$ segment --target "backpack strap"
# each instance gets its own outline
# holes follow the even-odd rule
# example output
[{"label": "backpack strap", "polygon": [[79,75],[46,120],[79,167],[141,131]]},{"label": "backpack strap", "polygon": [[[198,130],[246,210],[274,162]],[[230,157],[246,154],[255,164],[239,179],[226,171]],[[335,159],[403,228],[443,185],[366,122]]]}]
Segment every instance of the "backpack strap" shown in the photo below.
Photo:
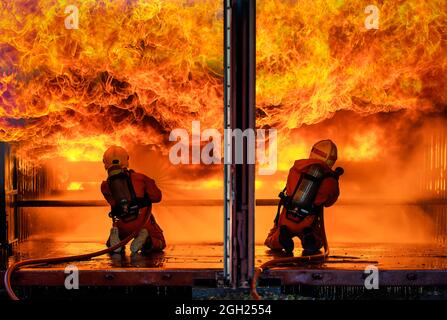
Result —
[{"label": "backpack strap", "polygon": [[131,202],[133,203],[137,203],[137,199],[135,191],[132,183],[131,176],[132,171],[126,170],[126,178],[130,194],[131,198]]},{"label": "backpack strap", "polygon": [[274,225],[277,226],[278,224],[279,219],[281,211],[281,209],[285,202],[285,200],[284,200],[286,196],[285,193],[287,186],[279,193],[279,197],[280,199],[278,203],[277,209],[277,213],[274,220]]}]

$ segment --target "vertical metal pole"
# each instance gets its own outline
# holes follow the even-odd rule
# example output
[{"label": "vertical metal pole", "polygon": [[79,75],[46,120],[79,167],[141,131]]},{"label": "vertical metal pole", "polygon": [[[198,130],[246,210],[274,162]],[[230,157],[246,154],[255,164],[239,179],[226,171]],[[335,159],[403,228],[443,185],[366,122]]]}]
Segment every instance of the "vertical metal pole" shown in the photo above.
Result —
[{"label": "vertical metal pole", "polygon": [[231,37],[230,33],[231,15],[231,0],[223,0],[224,10],[224,260],[224,276],[225,280],[230,280],[230,257],[231,235],[230,215],[231,203],[231,136],[228,135],[231,128],[230,123],[231,79],[230,42]]},{"label": "vertical metal pole", "polygon": [[6,204],[6,190],[5,175],[5,171],[7,156],[7,149],[8,145],[4,142],[0,142],[0,249],[7,249],[8,245],[7,219]]},{"label": "vertical metal pole", "polygon": [[[230,125],[232,130],[239,129],[243,132],[255,129],[255,50],[256,0],[232,0],[230,28],[230,38],[231,65],[230,74],[231,87],[230,110],[231,114]],[[232,189],[231,234],[231,262],[230,279],[232,287],[248,287],[249,281],[253,274],[254,266],[254,193],[255,165],[248,163],[248,155],[255,150],[249,150],[249,146],[254,149],[254,143],[249,144],[247,140],[242,139],[243,143],[242,152],[243,160],[241,164],[236,163],[236,142],[232,141],[231,185]]]}]

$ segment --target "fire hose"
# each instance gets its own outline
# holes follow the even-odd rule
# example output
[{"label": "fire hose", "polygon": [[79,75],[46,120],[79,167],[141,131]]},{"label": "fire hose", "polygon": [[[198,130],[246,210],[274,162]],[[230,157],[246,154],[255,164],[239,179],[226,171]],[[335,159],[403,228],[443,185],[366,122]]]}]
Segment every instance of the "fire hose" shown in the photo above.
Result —
[{"label": "fire hose", "polygon": [[260,267],[256,268],[254,275],[251,282],[250,292],[253,299],[258,300],[262,300],[261,296],[257,293],[257,283],[259,278],[262,274],[264,272],[275,267],[286,266],[308,263],[309,262],[323,262],[328,258],[329,254],[329,248],[324,225],[324,216],[322,213],[320,216],[321,223],[321,227],[323,231],[323,246],[325,252],[307,256],[292,257],[284,258],[279,258],[271,260],[261,265]]},{"label": "fire hose", "polygon": [[117,244],[105,249],[96,252],[80,255],[69,256],[61,257],[47,258],[37,259],[32,259],[20,261],[13,264],[6,270],[4,277],[4,285],[7,293],[9,297],[13,300],[20,300],[18,296],[14,292],[11,285],[11,280],[13,273],[22,267],[27,266],[41,264],[53,264],[65,262],[88,260],[92,258],[112,252],[121,247],[125,245],[136,236],[144,225],[148,222],[151,215],[150,210],[147,210],[145,214],[144,218],[140,226],[133,231],[128,237],[121,241]]}]

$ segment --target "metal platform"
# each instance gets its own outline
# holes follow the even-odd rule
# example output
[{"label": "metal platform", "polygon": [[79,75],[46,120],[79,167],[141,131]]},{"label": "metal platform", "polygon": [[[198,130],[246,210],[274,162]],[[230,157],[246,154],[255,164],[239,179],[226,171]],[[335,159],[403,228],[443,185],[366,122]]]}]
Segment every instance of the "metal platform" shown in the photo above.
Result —
[{"label": "metal platform", "polygon": [[[434,246],[418,244],[356,244],[336,243],[331,246],[331,258],[324,263],[273,269],[266,272],[262,279],[264,284],[276,286],[310,285],[319,286],[362,286],[365,278],[364,268],[372,264],[379,268],[381,285],[392,286],[447,286],[447,247],[438,245]],[[104,255],[87,261],[73,262],[80,269],[80,286],[142,286],[146,285],[161,286],[205,286],[214,287],[219,285],[222,274],[222,244],[213,244],[173,244],[168,246],[165,252],[149,256],[135,255],[131,257],[127,249],[126,255]],[[43,239],[36,239],[26,241],[17,246],[14,254],[4,263],[9,264],[20,259],[80,254],[103,249],[105,244],[98,242],[60,242]],[[65,278],[64,269],[67,265],[43,265],[22,269],[13,278],[14,286],[62,286]],[[256,266],[274,258],[280,257],[261,245],[256,245]],[[296,248],[294,255],[300,255],[300,250]]]}]

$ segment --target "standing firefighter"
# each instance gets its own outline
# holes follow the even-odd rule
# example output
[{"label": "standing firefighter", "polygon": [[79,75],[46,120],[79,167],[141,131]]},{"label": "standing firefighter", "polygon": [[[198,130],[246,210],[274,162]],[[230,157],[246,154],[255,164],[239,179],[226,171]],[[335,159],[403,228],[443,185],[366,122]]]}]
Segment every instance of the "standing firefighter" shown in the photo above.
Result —
[{"label": "standing firefighter", "polygon": [[274,226],[265,241],[265,245],[274,250],[284,249],[287,253],[292,254],[294,247],[293,237],[297,236],[301,241],[304,255],[311,255],[319,252],[325,242],[325,231],[322,225],[323,208],[331,206],[337,201],[339,194],[338,178],[343,172],[342,168],[331,170],[337,159],[337,146],[330,140],[321,140],[313,146],[309,159],[296,160],[288,175],[286,187],[280,194],[280,200]]},{"label": "standing firefighter", "polygon": [[[162,195],[160,189],[156,186],[155,181],[143,174],[128,169],[129,163],[129,156],[127,152],[124,148],[117,146],[112,146],[105,151],[103,158],[103,162],[108,174],[107,180],[102,182],[101,187],[101,191],[108,202],[111,206],[110,216],[113,221],[113,226],[106,244],[110,247],[117,244],[128,236],[143,223],[144,217],[148,210],[151,211],[152,203],[157,203],[161,201]],[[166,246],[163,232],[156,222],[152,213],[149,220],[142,228],[132,242],[130,248],[132,253],[136,253],[141,250],[142,253],[146,253],[163,250]],[[124,247],[115,250],[116,253],[124,252]]]}]

